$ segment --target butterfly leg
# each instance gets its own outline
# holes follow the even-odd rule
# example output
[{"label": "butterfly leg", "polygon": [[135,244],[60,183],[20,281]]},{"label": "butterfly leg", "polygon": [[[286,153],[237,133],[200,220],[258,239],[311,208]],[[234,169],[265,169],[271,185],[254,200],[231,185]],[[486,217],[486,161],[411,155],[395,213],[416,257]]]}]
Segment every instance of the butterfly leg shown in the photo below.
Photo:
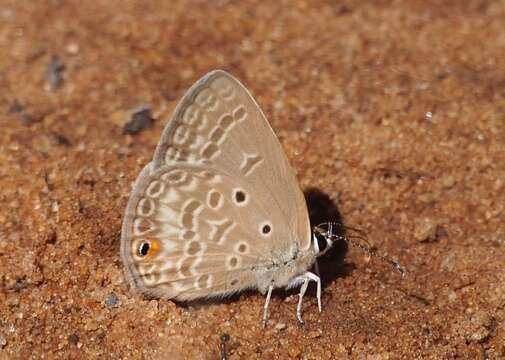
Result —
[{"label": "butterfly leg", "polygon": [[263,324],[263,328],[265,328],[267,323],[268,315],[268,309],[270,301],[273,288],[273,287],[271,284],[268,289],[268,290],[265,303],[264,305]]},{"label": "butterfly leg", "polygon": [[303,298],[307,289],[309,281],[309,277],[305,277],[302,285],[300,289],[298,305],[297,306],[296,314],[298,321],[302,324],[304,323],[301,316],[301,310]]},{"label": "butterfly leg", "polygon": [[314,268],[315,274],[318,275],[316,276],[320,278],[320,271],[317,259],[316,259],[314,264]]},{"label": "butterfly leg", "polygon": [[303,278],[303,282],[301,288],[300,287],[299,299],[297,307],[297,318],[303,325],[303,321],[301,315],[301,310],[303,298],[306,292],[308,285],[311,280],[316,282],[317,286],[317,294],[318,308],[320,313],[322,311],[321,298],[321,284],[320,277],[310,272],[308,272],[300,277]]},{"label": "butterfly leg", "polygon": [[308,272],[307,275],[310,279],[316,282],[317,286],[317,290],[316,297],[317,295],[318,308],[319,312],[322,312],[321,296],[322,292],[322,287],[320,278],[319,274],[315,274]]}]

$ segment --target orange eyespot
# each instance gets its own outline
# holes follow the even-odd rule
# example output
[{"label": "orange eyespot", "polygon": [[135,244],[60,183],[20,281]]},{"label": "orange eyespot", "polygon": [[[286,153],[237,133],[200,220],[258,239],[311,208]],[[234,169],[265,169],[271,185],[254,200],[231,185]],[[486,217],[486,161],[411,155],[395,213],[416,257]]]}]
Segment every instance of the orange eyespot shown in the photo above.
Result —
[{"label": "orange eyespot", "polygon": [[158,254],[160,247],[159,242],[155,239],[150,239],[141,242],[138,248],[138,255],[143,258],[148,259],[154,257]]}]

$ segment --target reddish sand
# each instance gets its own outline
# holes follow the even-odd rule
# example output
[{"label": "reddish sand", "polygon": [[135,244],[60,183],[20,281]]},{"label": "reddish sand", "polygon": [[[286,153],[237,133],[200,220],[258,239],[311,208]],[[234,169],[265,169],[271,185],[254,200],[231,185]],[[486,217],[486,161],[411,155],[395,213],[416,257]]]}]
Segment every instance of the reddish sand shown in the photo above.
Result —
[{"label": "reddish sand", "polygon": [[[501,1],[221,1],[2,1],[0,8],[0,220],[0,359],[96,359],[218,359],[221,334],[228,333],[228,359],[505,359],[505,19],[505,2]],[[333,256],[323,261],[323,313],[318,313],[312,286],[304,308],[305,326],[300,326],[295,319],[296,293],[278,291],[272,299],[268,329],[261,329],[262,295],[252,292],[208,304],[177,305],[170,300],[146,300],[125,283],[119,252],[120,227],[131,185],[143,166],[150,160],[162,130],[178,99],[195,80],[214,68],[226,69],[244,82],[260,103],[298,174],[303,189],[315,188],[308,197],[313,219],[341,214],[344,224],[365,230],[373,246],[402,263],[409,272],[404,280],[392,268],[352,247],[338,246]],[[153,109],[154,126],[133,135],[122,133],[127,111],[145,103]]]}]

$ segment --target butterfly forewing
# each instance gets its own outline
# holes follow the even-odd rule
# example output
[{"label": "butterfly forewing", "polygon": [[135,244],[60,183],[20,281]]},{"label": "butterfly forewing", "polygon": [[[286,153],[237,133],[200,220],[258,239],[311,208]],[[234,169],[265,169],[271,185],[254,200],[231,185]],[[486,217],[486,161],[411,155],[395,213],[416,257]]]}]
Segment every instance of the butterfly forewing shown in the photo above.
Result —
[{"label": "butterfly forewing", "polygon": [[310,243],[310,229],[305,201],[279,143],[263,114],[246,89],[235,79],[223,71],[216,71],[207,75],[195,84],[182,99],[163,133],[152,163],[148,164],[137,180],[129,202],[123,226],[122,243],[122,255],[134,283],[143,291],[154,295],[183,300],[228,293],[255,286],[257,281],[254,270],[289,252],[294,248],[307,249]]},{"label": "butterfly forewing", "polygon": [[298,221],[298,223],[290,223],[286,231],[302,235],[299,240],[301,249],[307,249],[310,245],[310,229],[305,202],[293,172],[277,138],[261,110],[245,87],[237,80],[226,72],[218,70],[209,73],[192,86],[177,106],[163,133],[154,156],[155,167],[175,162],[192,163],[208,163],[213,167],[236,177],[241,177],[251,183],[263,187],[257,197],[271,207],[274,214],[281,212],[287,221]]}]

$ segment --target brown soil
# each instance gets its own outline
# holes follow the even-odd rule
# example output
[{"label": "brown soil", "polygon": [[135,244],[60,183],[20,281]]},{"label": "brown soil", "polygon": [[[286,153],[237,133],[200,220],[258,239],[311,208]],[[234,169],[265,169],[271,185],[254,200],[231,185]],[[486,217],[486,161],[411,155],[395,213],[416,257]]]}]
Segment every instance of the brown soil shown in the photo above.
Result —
[{"label": "brown soil", "polygon": [[[221,334],[229,334],[228,359],[494,359],[505,358],[505,1],[236,1],[2,1],[0,7],[0,339],[0,359],[55,358],[218,359]],[[197,79],[215,67],[228,70],[251,89],[278,134],[304,189],[315,188],[308,196],[311,210],[326,218],[338,209],[345,224],[363,229],[374,246],[401,262],[409,272],[404,280],[388,265],[350,247],[323,261],[323,312],[318,314],[313,289],[304,305],[305,326],[299,326],[295,318],[296,294],[279,291],[273,298],[268,329],[261,329],[262,296],[254,292],[207,304],[177,305],[170,301],[147,300],[132,290],[124,280],[119,254],[120,225],[132,182],[151,157],[163,127],[181,94]],[[153,109],[154,125],[134,135],[122,133],[127,111],[145,103]]]}]

